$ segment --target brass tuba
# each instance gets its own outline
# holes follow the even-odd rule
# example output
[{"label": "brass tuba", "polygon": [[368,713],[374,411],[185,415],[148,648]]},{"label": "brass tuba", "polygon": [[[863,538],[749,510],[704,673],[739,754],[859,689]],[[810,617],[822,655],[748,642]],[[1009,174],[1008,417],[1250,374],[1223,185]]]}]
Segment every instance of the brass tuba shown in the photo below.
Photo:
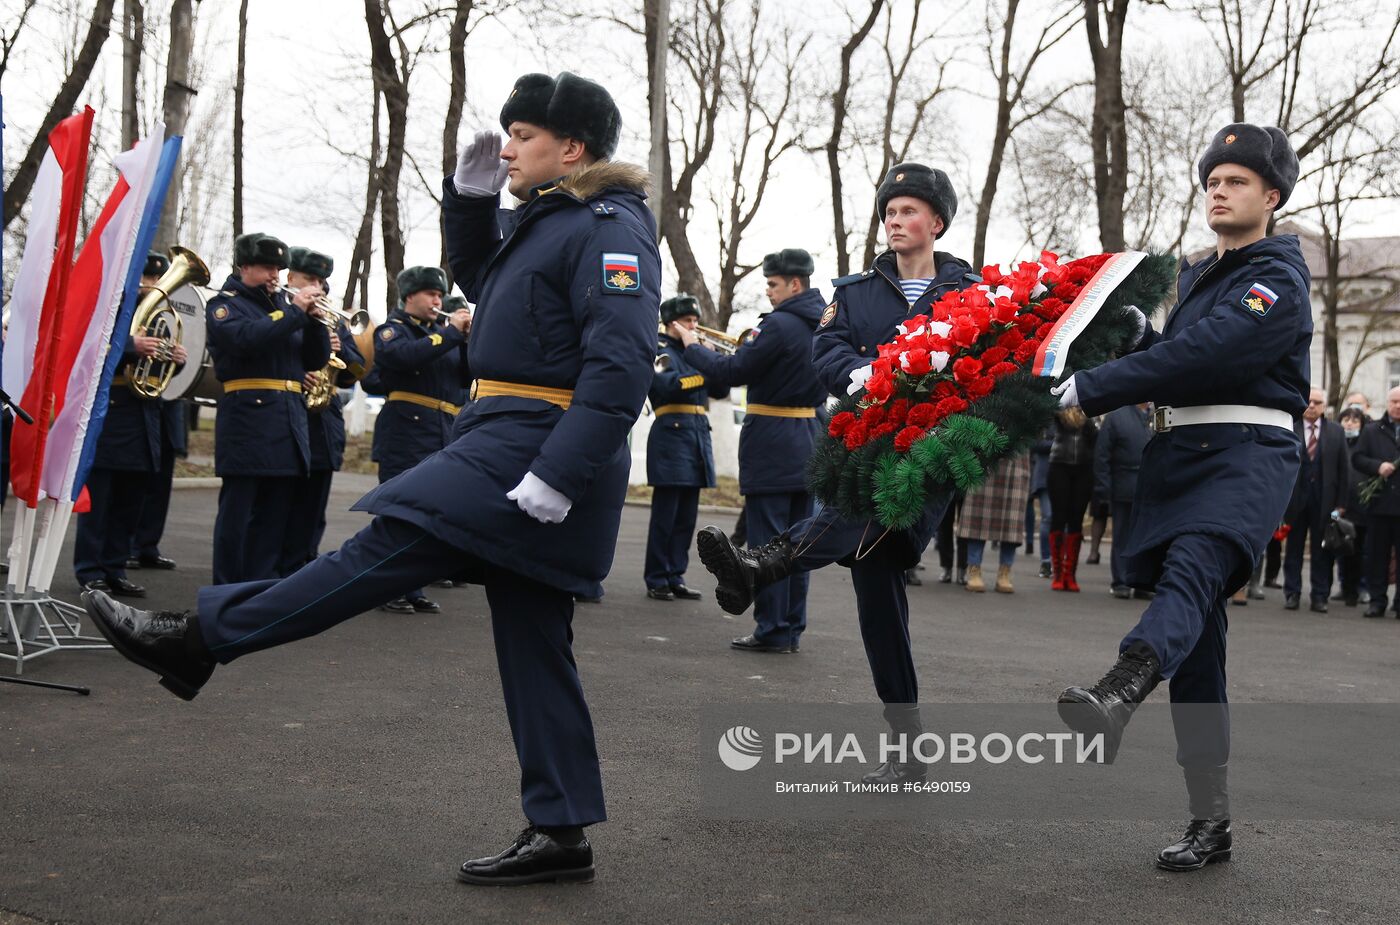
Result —
[{"label": "brass tuba", "polygon": [[173,357],[173,348],[182,342],[183,324],[179,313],[169,303],[170,294],[187,285],[206,286],[211,278],[207,266],[194,252],[184,247],[174,246],[169,251],[171,266],[150,289],[138,304],[133,316],[130,331],[131,336],[152,336],[160,339],[161,343],[156,354],[128,365],[125,371],[130,389],[139,396],[149,399],[159,399],[178,369]]}]

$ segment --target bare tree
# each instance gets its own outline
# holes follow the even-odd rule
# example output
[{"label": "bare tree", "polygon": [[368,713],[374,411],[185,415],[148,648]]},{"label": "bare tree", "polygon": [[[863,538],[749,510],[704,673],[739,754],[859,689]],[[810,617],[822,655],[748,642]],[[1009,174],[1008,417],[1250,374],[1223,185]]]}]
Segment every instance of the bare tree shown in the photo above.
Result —
[{"label": "bare tree", "polygon": [[840,165],[843,152],[843,135],[848,114],[849,98],[852,82],[852,62],[856,52],[868,36],[885,6],[884,0],[872,0],[865,19],[859,24],[853,24],[853,30],[841,49],[838,82],[831,99],[832,124],[825,151],[831,188],[833,216],[833,229],[837,252],[838,275],[844,276],[850,272],[849,232],[844,213],[844,193]]},{"label": "bare tree", "polygon": [[71,113],[79,95],[87,83],[109,33],[115,0],[96,0],[84,41],[26,152],[4,193],[4,227],[8,227],[30,194],[41,162],[48,146],[48,136],[59,121]]},{"label": "bare tree", "polygon": [[2,81],[7,69],[11,53],[23,30],[29,15],[36,5],[37,0],[24,0],[23,4],[15,21],[13,27],[0,26],[0,81]]},{"label": "bare tree", "polygon": [[244,152],[244,101],[246,81],[247,21],[248,0],[240,0],[238,17],[237,54],[234,88],[233,136],[233,176],[232,199],[233,233],[235,238],[243,233],[244,216],[243,205],[244,181],[243,174]]},{"label": "bare tree", "polygon": [[346,280],[343,308],[348,311],[356,301],[357,291],[360,306],[367,309],[369,297],[368,288],[372,250],[374,217],[378,207],[380,195],[380,159],[382,154],[381,123],[381,94],[376,86],[374,93],[373,115],[370,124],[371,134],[369,155],[366,159],[366,189],[363,209],[353,248]]},{"label": "bare tree", "polygon": [[[447,111],[444,119],[442,149],[442,176],[450,176],[455,171],[459,129],[467,93],[465,48],[469,29],[469,19],[475,4],[473,0],[456,0],[448,37],[448,54],[451,70]],[[445,233],[442,237],[440,265],[449,276],[449,286],[451,283],[451,271],[448,265]]]},{"label": "bare tree", "polygon": [[[811,36],[794,37],[788,28],[775,28],[762,20],[759,2],[751,2],[747,20],[738,24],[738,33],[745,36],[744,43],[730,51],[728,66],[731,107],[736,118],[731,147],[730,168],[723,184],[723,195],[712,194],[720,246],[719,286],[714,315],[704,320],[721,331],[727,327],[733,311],[737,285],[760,264],[741,262],[740,253],[743,238],[761,208],[773,168],[786,153],[798,147],[801,127],[793,117],[800,91],[799,78]],[[765,36],[782,35],[781,45]]]},{"label": "bare tree", "polygon": [[[165,126],[169,136],[184,135],[193,99],[197,92],[191,82],[191,63],[195,34],[193,0],[173,0],[170,10],[169,42],[163,110]],[[166,250],[175,243],[182,182],[175,182],[167,197],[155,240],[157,249]],[[183,160],[177,171],[177,181],[189,164],[188,160]]]},{"label": "bare tree", "polygon": [[1124,206],[1128,183],[1128,158],[1126,112],[1123,89],[1124,29],[1131,0],[1083,0],[1084,18],[1093,70],[1094,101],[1090,132],[1098,222],[1102,248],[1108,252],[1122,251],[1125,245]]},{"label": "bare tree", "polygon": [[122,147],[127,150],[134,145],[140,136],[139,103],[138,91],[141,60],[144,46],[144,10],[141,0],[124,0],[124,9],[122,21],[123,53]]},{"label": "bare tree", "polygon": [[985,259],[986,238],[1007,149],[1015,132],[1027,123],[1039,118],[1058,102],[1075,84],[1068,83],[1036,100],[1027,99],[1032,71],[1043,55],[1057,44],[1077,26],[1083,14],[1074,0],[1069,0],[1051,11],[1042,22],[1034,45],[1019,61],[1015,60],[1017,19],[1021,9],[1021,0],[1007,0],[999,20],[994,20],[992,5],[988,5],[986,18],[987,60],[997,83],[996,116],[987,170],[978,204],[974,237],[973,266],[981,267]]},{"label": "bare tree", "polygon": [[[365,14],[371,46],[371,65],[375,90],[383,102],[388,122],[388,132],[384,147],[384,158],[379,170],[379,206],[384,267],[388,278],[386,288],[386,310],[392,310],[397,303],[395,279],[404,266],[405,245],[400,213],[400,184],[407,130],[409,97],[408,84],[413,62],[392,13],[388,0],[365,0]],[[394,44],[399,46],[401,58],[395,59]]]}]

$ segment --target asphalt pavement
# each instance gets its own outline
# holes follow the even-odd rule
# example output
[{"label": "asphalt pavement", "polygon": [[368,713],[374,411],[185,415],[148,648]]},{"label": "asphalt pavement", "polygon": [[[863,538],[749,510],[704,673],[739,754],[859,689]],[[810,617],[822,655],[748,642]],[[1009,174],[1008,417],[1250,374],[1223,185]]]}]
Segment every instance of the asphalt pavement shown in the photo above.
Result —
[{"label": "asphalt pavement", "polygon": [[[575,647],[598,734],[611,820],[590,830],[599,872],[593,884],[502,889],[464,886],[452,878],[461,859],[502,849],[521,827],[516,764],[500,695],[484,595],[479,588],[428,589],[445,607],[441,616],[367,613],[315,638],[251,656],[219,670],[197,700],[185,704],[112,652],[64,653],[30,663],[25,676],[90,685],[91,697],[0,684],[0,923],[643,922],[1394,922],[1400,894],[1394,874],[1400,833],[1394,822],[1235,821],[1235,860],[1192,875],[1166,875],[1151,864],[1157,849],[1178,836],[1184,819],[1116,822],[733,821],[705,813],[696,798],[700,709],[713,703],[862,703],[874,700],[845,569],[831,568],[812,576],[808,630],[799,655],[767,656],[730,651],[726,642],[752,626],[717,609],[709,577],[695,560],[688,579],[709,598],[696,603],[648,601],[640,578],[648,509],[628,507],[604,603],[576,608]],[[1108,596],[1107,564],[1080,568],[1084,594],[1058,594],[1022,559],[1015,595],[973,595],[925,570],[925,586],[910,589],[914,641],[923,701],[954,703],[1050,702],[1066,684],[1096,681],[1143,606]],[[1231,611],[1230,680],[1233,702],[1387,703],[1398,699],[1400,620],[1366,620],[1336,603],[1328,616],[1283,610],[1276,590],[1271,600]],[[158,607],[185,607],[209,576],[214,490],[176,491],[164,552],[180,562],[176,572],[133,572]],[[345,511],[371,479],[338,480],[326,545],[359,529],[365,517]],[[66,553],[56,592],[77,600]],[[701,515],[728,528],[728,515]]]}]

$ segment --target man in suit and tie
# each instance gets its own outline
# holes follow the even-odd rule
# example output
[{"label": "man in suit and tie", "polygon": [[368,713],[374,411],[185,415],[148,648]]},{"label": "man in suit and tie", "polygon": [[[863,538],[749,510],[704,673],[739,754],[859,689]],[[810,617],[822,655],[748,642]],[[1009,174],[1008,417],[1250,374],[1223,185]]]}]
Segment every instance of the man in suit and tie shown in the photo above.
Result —
[{"label": "man in suit and tie", "polygon": [[1343,430],[1338,424],[1324,418],[1326,396],[1322,389],[1314,388],[1310,391],[1308,406],[1294,429],[1304,444],[1302,459],[1286,516],[1290,529],[1286,543],[1284,570],[1285,610],[1299,609],[1302,586],[1302,571],[1305,543],[1310,552],[1310,611],[1318,613],[1327,613],[1333,575],[1333,553],[1321,544],[1331,516],[1343,514],[1347,496],[1349,459]]}]

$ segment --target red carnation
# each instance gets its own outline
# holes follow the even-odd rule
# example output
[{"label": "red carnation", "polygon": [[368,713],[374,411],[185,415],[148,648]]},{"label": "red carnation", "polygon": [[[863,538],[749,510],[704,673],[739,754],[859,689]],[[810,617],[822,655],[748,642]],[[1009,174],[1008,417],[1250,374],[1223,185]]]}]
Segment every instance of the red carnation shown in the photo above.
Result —
[{"label": "red carnation", "polygon": [[907,453],[911,447],[913,443],[923,437],[925,432],[921,428],[913,426],[909,426],[900,431],[896,436],[894,442],[894,447],[897,452],[902,453]]},{"label": "red carnation", "polygon": [[939,421],[953,414],[961,413],[967,409],[968,405],[967,401],[957,396],[953,396],[941,400],[936,407],[936,413]]},{"label": "red carnation", "polygon": [[997,346],[1001,347],[1009,351],[1013,351],[1024,342],[1024,336],[1018,328],[1013,327],[1000,336],[997,341]]},{"label": "red carnation", "polygon": [[845,447],[849,450],[856,450],[868,440],[868,429],[864,423],[858,421],[846,431],[844,439]]},{"label": "red carnation", "polygon": [[1048,321],[1038,326],[1036,333],[1036,337],[1041,340],[1043,340],[1049,336],[1054,327],[1053,323]]},{"label": "red carnation", "polygon": [[889,421],[887,421],[871,431],[870,439],[874,440],[894,433],[899,429],[898,425]]},{"label": "red carnation", "polygon": [[886,422],[894,424],[898,426],[903,424],[907,416],[910,405],[909,400],[901,398],[887,406],[887,411]]},{"label": "red carnation", "polygon": [[1016,349],[1014,355],[1016,363],[1023,364],[1029,361],[1035,356],[1039,346],[1038,341],[1032,340],[1028,340]]},{"label": "red carnation", "polygon": [[829,423],[828,432],[830,436],[837,438],[844,436],[852,425],[856,422],[856,416],[851,412],[840,412],[832,417]]},{"label": "red carnation", "polygon": [[995,379],[998,379],[1018,371],[1018,366],[1009,362],[1002,362],[994,365],[988,370],[988,374]]},{"label": "red carnation", "polygon": [[994,346],[986,350],[980,355],[980,359],[985,366],[990,367],[1002,362],[1010,355],[1010,350],[1002,346]]},{"label": "red carnation", "polygon": [[949,381],[943,380],[938,383],[934,388],[932,394],[933,399],[939,400],[957,395],[957,389],[955,385]]},{"label": "red carnation", "polygon": [[910,408],[906,420],[908,425],[915,427],[927,428],[933,425],[936,414],[936,406],[931,403],[921,403]]},{"label": "red carnation", "polygon": [[1030,312],[1017,316],[1016,323],[1023,334],[1029,336],[1033,334],[1041,323],[1041,319],[1034,314]]},{"label": "red carnation", "polygon": [[994,380],[989,374],[975,378],[965,386],[968,397],[974,400],[982,398],[990,394],[994,388]]},{"label": "red carnation", "polygon": [[982,364],[978,358],[968,356],[960,358],[953,363],[952,371],[955,381],[964,385],[972,380],[981,372]]}]

